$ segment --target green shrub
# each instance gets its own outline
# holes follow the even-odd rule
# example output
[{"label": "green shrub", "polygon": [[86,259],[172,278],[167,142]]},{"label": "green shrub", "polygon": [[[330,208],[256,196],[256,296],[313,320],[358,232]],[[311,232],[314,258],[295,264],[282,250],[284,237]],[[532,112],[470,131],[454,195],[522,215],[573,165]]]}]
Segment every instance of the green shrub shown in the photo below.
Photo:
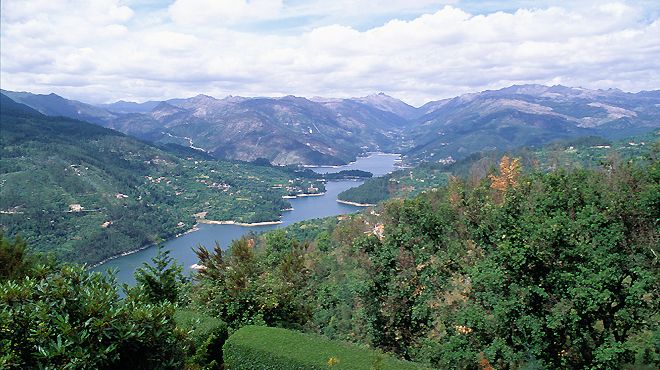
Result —
[{"label": "green shrub", "polygon": [[252,326],[245,326],[229,337],[223,348],[226,368],[231,370],[242,369],[276,369],[280,370],[293,369],[395,369],[399,370],[410,369],[421,369],[421,365],[398,360],[373,350],[358,347],[354,345],[329,340],[321,336],[301,333],[279,328]]},{"label": "green shrub", "polygon": [[97,273],[88,273],[83,266],[65,266],[53,270],[43,267],[36,268],[34,276],[0,283],[0,368],[47,368],[70,369],[78,368],[111,369],[150,369],[181,368],[183,355],[179,343],[180,339],[173,320],[174,307],[171,303],[155,304],[144,303],[136,290],[128,291],[125,299],[119,299],[115,278]]},{"label": "green shrub", "polygon": [[177,327],[188,334],[188,365],[192,368],[219,369],[223,361],[223,356],[222,347],[228,336],[228,327],[226,323],[219,319],[201,313],[193,310],[185,309],[179,309],[174,316]]}]

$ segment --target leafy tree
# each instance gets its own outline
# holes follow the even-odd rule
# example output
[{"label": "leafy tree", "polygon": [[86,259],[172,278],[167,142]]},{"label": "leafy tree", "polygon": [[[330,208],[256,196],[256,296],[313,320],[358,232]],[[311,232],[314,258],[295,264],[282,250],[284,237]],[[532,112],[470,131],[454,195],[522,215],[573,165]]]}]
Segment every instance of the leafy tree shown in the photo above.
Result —
[{"label": "leafy tree", "polygon": [[187,350],[185,367],[188,369],[222,369],[223,361],[223,350],[222,346],[228,337],[228,325],[221,320],[199,312],[195,310],[185,309],[178,309],[175,315],[177,327],[185,331],[188,335],[184,344]]},{"label": "leafy tree", "polygon": [[304,254],[307,247],[296,242],[285,241],[276,236],[272,238],[268,248],[255,250],[255,239],[251,237],[244,237],[233,242],[228,251],[224,252],[217,247],[213,254],[201,246],[197,251],[200,263],[203,267],[198,276],[200,283],[196,288],[195,299],[197,304],[208,309],[211,314],[216,315],[233,327],[239,327],[248,324],[262,324],[288,326],[299,326],[307,321],[310,314],[307,307],[308,302],[304,299],[307,271],[304,261]]}]

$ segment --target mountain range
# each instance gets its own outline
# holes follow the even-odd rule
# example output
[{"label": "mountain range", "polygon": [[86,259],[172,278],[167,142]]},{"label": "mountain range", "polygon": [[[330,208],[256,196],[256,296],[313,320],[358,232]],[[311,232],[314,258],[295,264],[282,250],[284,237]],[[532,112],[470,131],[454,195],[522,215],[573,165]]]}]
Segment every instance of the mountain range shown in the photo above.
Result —
[{"label": "mountain range", "polygon": [[495,149],[505,150],[525,146],[540,146],[553,140],[595,135],[615,139],[647,132],[660,126],[660,91],[645,91],[637,93],[628,93],[617,89],[593,90],[561,86],[525,85],[515,85],[503,89],[463,95],[458,97],[427,103],[418,109],[424,113],[418,117],[408,133],[412,147],[405,152],[409,157],[419,160],[445,159],[446,157],[463,158],[472,153]]},{"label": "mountain range", "polygon": [[516,85],[498,90],[491,90],[435,101],[416,107],[382,93],[359,98],[306,98],[291,96],[276,98],[230,96],[220,99],[201,94],[191,98],[139,103],[120,101],[111,104],[93,105],[66,99],[54,94],[40,95],[22,92],[2,91],[6,95],[47,115],[62,116],[88,121],[149,141],[160,143],[174,143],[205,151],[213,157],[249,161],[264,158],[275,164],[301,164],[334,165],[347,163],[359,155],[371,151],[401,152],[408,162],[448,160],[462,158],[472,153],[496,148],[504,150],[524,146],[542,145],[553,140],[592,135],[616,138],[644,132],[660,127],[660,90],[629,93],[617,89],[595,90],[562,86]]}]

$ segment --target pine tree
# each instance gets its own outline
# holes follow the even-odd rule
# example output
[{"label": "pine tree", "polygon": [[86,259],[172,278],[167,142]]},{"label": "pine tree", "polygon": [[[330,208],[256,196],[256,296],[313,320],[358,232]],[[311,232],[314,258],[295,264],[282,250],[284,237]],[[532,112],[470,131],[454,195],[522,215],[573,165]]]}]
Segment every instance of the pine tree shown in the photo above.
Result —
[{"label": "pine tree", "polygon": [[142,267],[137,270],[134,277],[144,290],[148,300],[153,303],[160,303],[166,301],[173,303],[178,301],[180,291],[185,280],[182,273],[182,265],[176,263],[173,258],[169,255],[170,251],[165,249],[159,244],[157,256],[153,257],[150,264],[145,262]]}]

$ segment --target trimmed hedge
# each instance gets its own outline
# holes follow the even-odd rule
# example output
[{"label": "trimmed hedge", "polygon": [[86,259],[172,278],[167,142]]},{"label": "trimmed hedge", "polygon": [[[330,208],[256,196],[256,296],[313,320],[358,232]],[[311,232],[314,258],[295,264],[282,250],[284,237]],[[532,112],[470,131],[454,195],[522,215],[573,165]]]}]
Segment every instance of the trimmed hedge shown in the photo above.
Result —
[{"label": "trimmed hedge", "polygon": [[228,327],[226,323],[220,319],[209,316],[193,310],[181,309],[176,312],[174,318],[178,328],[188,333],[188,365],[196,365],[195,368],[214,369],[220,369],[223,362],[223,352],[222,347],[228,337]]},{"label": "trimmed hedge", "polygon": [[253,326],[245,326],[230,336],[223,347],[225,366],[228,370],[251,369],[273,370],[304,369],[352,369],[356,370],[387,369],[405,370],[410,369],[423,369],[421,365],[396,359],[376,351],[337,341],[333,341],[317,335],[301,333],[280,328]]}]

